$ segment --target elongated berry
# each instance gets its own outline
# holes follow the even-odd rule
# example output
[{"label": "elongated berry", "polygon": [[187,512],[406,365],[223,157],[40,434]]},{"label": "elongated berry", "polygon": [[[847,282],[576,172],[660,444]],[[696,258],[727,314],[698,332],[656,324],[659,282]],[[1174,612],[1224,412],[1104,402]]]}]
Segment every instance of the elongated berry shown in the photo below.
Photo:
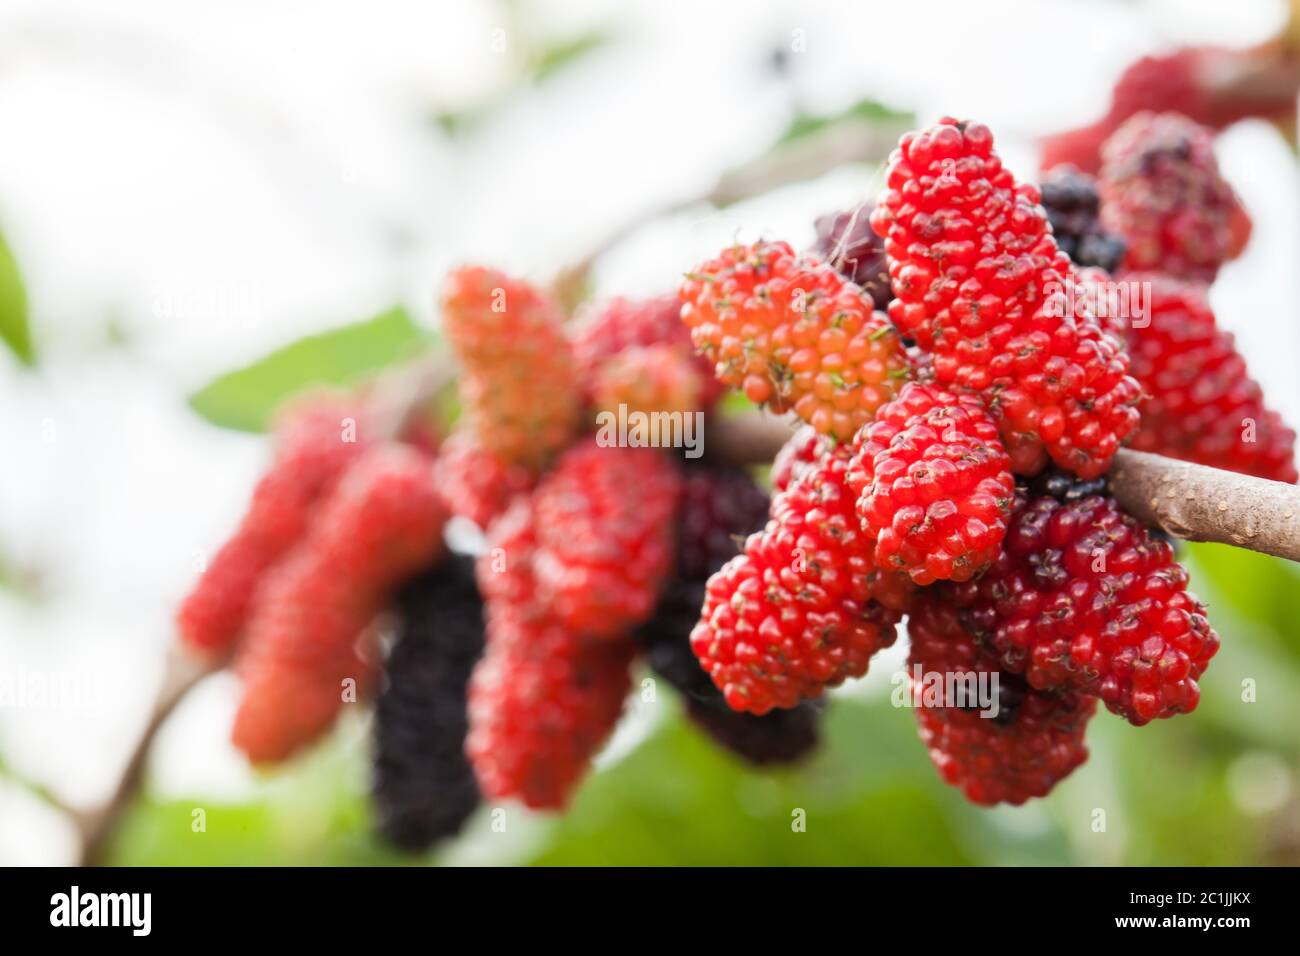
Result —
[{"label": "elongated berry", "polygon": [[1017,182],[994,151],[992,134],[981,124],[945,119],[924,131],[905,135],[892,156],[887,185],[872,216],[872,227],[885,238],[895,298],[889,309],[894,325],[934,354],[933,370],[938,384],[981,392],[1019,469],[1042,466],[1040,447],[1061,467],[1087,478],[1104,473],[1121,441],[1136,427],[1139,388],[1128,372],[1128,359],[1119,342],[1101,328],[1080,294],[1069,260],[1056,246],[1036,186]]},{"label": "elongated berry", "polygon": [[403,445],[377,445],[351,466],[313,518],[308,535],[260,586],[236,667],[243,680],[243,694],[234,722],[233,741],[254,762],[281,761],[312,741],[328,728],[342,706],[345,680],[365,681],[370,669],[358,646],[367,628],[386,603],[393,588],[412,573],[432,563],[441,550],[445,509],[433,486],[431,463],[423,455]]},{"label": "elongated berry", "polygon": [[240,526],[216,554],[177,612],[177,627],[182,640],[188,647],[217,658],[232,650],[244,629],[257,585],[272,566],[302,539],[315,507],[337,482],[339,476],[369,445],[364,409],[354,397],[339,392],[313,393],[295,401],[278,415],[274,431],[274,456],[271,466],[258,482]]}]

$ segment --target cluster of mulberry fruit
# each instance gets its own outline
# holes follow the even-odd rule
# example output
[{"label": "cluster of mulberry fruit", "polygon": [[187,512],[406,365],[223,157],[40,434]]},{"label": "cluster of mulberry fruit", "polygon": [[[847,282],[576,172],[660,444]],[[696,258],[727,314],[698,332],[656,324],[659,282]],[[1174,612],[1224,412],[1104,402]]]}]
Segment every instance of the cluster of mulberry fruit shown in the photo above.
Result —
[{"label": "cluster of mulberry fruit", "polygon": [[[1136,726],[1192,711],[1218,639],[1167,539],[1131,517],[1107,491],[1105,473],[1122,445],[1294,483],[1294,435],[1270,409],[1205,302],[1204,283],[1243,246],[1249,223],[1207,151],[1209,133],[1183,117],[1138,115],[1106,145],[1100,182],[1076,168],[1056,168],[1040,187],[1017,180],[1001,163],[987,127],[950,119],[903,137],[877,202],[817,221],[817,254],[842,275],[836,303],[856,299],[885,308],[897,339],[888,390],[862,403],[861,375],[819,389],[827,368],[852,368],[839,324],[852,310],[806,309],[806,290],[829,288],[812,256],[796,257],[783,242],[734,247],[689,272],[682,288],[683,318],[722,380],[775,410],[794,409],[810,426],[794,434],[772,463],[769,523],[709,579],[690,645],[728,705],[747,714],[795,713],[847,678],[861,676],[905,613],[910,641],[909,674],[918,700],[934,672],[993,684],[992,701],[959,694],[916,706],[921,737],[942,777],[980,805],[1043,797],[1086,758],[1085,729],[1099,704]],[[1142,308],[1136,316],[1116,315],[1114,294]],[[821,411],[836,407],[854,412],[846,422]]]},{"label": "cluster of mulberry fruit", "polygon": [[[901,139],[876,202],[818,220],[816,248],[802,254],[782,240],[732,245],[685,273],[676,291],[647,300],[612,299],[568,323],[540,287],[480,265],[453,270],[441,295],[443,329],[458,362],[461,417],[449,433],[390,434],[363,392],[309,396],[281,414],[272,459],[240,524],[178,610],[185,645],[213,660],[232,659],[243,684],[232,739],[255,763],[284,761],[319,739],[351,702],[375,701],[373,795],[378,829],[398,846],[419,851],[460,830],[480,803],[516,800],[537,810],[566,807],[619,720],[639,665],[675,690],[688,721],[722,749],[751,764],[793,763],[815,750],[827,691],[860,676],[906,625],[918,732],[942,778],[982,806],[1043,796],[1086,759],[1085,729],[1100,706],[1136,725],[1192,711],[1218,640],[1167,540],[1125,513],[1104,478],[1121,445],[1294,483],[1293,434],[1269,408],[1206,302],[1204,284],[1241,243],[1234,196],[1218,176],[1205,133],[1185,118],[1140,116],[1119,127],[1096,180],[1075,168],[1052,172],[1039,189],[1004,168],[987,127],[950,118]],[[767,489],[732,461],[611,440],[596,423],[610,413],[719,420],[726,387],[801,423],[772,463]],[[1122,322],[1096,303],[1097,289],[1140,290],[1149,322]],[[449,552],[442,531],[453,515],[482,531],[474,557]],[[970,677],[960,692],[927,702],[933,674]]]}]

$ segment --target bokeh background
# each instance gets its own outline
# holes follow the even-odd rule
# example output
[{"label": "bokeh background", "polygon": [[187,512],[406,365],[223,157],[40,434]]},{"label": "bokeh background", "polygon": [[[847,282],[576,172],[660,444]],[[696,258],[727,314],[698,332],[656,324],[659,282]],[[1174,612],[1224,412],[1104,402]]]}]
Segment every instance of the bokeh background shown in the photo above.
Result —
[{"label": "bokeh background", "polygon": [[[1036,170],[1035,137],[1100,115],[1118,71],[1139,55],[1197,41],[1247,46],[1273,34],[1288,15],[1284,0],[767,3],[291,0],[213,2],[5,0],[0,9],[0,228],[17,270],[0,263],[0,301],[28,316],[34,364],[0,353],[0,865],[74,861],[77,835],[50,800],[92,806],[110,790],[139,732],[160,676],[175,603],[238,515],[266,452],[258,435],[210,423],[245,424],[276,381],[220,378],[310,334],[351,327],[356,337],[292,350],[269,375],[333,374],[339,351],[379,366],[434,336],[433,290],[449,265],[475,259],[543,280],[622,233],[592,269],[593,295],[663,292],[691,262],[738,235],[810,243],[814,216],[859,202],[878,187],[879,163],[858,162],[726,207],[687,202],[815,117],[840,117],[895,136],[897,123],[955,113],[989,123],[1009,164],[1026,177]],[[889,676],[904,660],[898,646],[834,699],[821,754],[797,771],[749,772],[686,728],[666,690],[653,705],[636,701],[569,813],[557,820],[512,809],[507,833],[494,833],[482,812],[460,838],[419,862],[476,863],[1211,864],[1300,862],[1300,575],[1292,564],[1214,545],[1184,550],[1223,641],[1196,714],[1137,730],[1103,716],[1088,731],[1093,758],[1045,800],[1017,809],[978,810],[939,782],[916,738],[912,714],[889,706]],[[406,863],[370,835],[365,716],[355,715],[310,755],[271,775],[251,772],[226,740],[235,701],[233,678],[220,674],[203,682],[167,724],[108,859],[121,863]],[[1300,179],[1294,151],[1272,125],[1245,121],[1219,136],[1219,160],[1256,222],[1251,247],[1221,273],[1211,298],[1276,408],[1300,422]],[[793,807],[807,810],[807,833],[790,831]],[[207,811],[206,833],[191,832],[192,809]]]}]

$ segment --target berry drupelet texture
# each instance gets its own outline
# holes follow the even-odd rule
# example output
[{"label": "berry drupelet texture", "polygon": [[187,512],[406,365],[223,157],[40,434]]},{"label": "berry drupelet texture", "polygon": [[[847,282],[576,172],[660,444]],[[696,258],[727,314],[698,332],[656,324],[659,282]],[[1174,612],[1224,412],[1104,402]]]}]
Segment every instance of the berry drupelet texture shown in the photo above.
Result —
[{"label": "berry drupelet texture", "polygon": [[873,653],[893,643],[898,614],[873,598],[904,606],[909,593],[906,576],[878,572],[871,560],[871,542],[862,531],[854,508],[855,498],[846,482],[846,461],[840,456],[827,456],[774,499],[767,527],[747,540],[744,551],[709,579],[700,619],[690,637],[693,651],[731,708],[762,715],[775,707],[789,708],[865,671]]},{"label": "berry drupelet texture", "polygon": [[1204,286],[1157,275],[1134,275],[1129,280],[1148,289],[1146,323],[1132,323],[1127,333],[1133,370],[1147,396],[1142,406],[1142,424],[1130,443],[1136,449],[1287,483],[1296,483],[1295,433],[1264,401],[1262,391],[1235,347],[1233,336],[1218,327]]},{"label": "berry drupelet texture", "polygon": [[484,611],[474,580],[473,560],[465,556],[453,556],[403,585],[394,602],[398,620],[396,640],[385,663],[382,689],[376,704],[374,726],[374,758],[371,789],[379,831],[393,844],[412,852],[424,851],[437,841],[455,835],[479,804],[480,796],[474,772],[464,751],[468,727],[467,704],[468,681],[484,645]]},{"label": "berry drupelet texture", "polygon": [[887,186],[872,216],[872,227],[885,238],[895,298],[889,309],[894,325],[934,355],[933,370],[938,384],[981,392],[997,421],[1014,462],[1021,471],[1041,467],[1045,451],[1057,464],[1087,478],[1104,472],[1120,443],[1137,425],[1138,384],[1128,374],[1128,360],[1119,342],[1101,329],[1078,294],[1072,266],[1052,237],[1036,186],[1018,183],[994,152],[992,134],[981,124],[945,119],[923,131],[905,135],[891,157]]},{"label": "berry drupelet texture", "polygon": [[[964,631],[957,609],[933,590],[919,597],[907,621],[910,639],[909,674],[920,735],[938,772],[947,783],[960,788],[969,800],[980,805],[1017,804],[1046,795],[1088,757],[1084,739],[1087,723],[1096,711],[1096,700],[1076,691],[1048,692],[1031,689],[1021,677],[998,670],[998,660]],[[959,692],[975,689],[975,699],[927,701],[929,681],[940,682],[946,696],[948,686]],[[977,698],[980,686],[990,693],[987,700]]]},{"label": "berry drupelet texture", "polygon": [[797,255],[785,242],[759,242],[749,246],[733,246],[688,274],[681,287],[682,319],[690,329],[695,346],[714,364],[715,374],[725,385],[741,388],[749,399],[778,411],[793,410],[819,432],[846,442],[896,391],[907,371],[900,339],[882,313],[875,312],[870,297],[827,264],[810,255]]},{"label": "berry drupelet texture", "polygon": [[465,746],[484,794],[491,799],[515,798],[536,809],[558,809],[564,806],[589,767],[590,761],[616,724],[630,686],[629,666],[636,648],[629,640],[593,641],[577,635],[538,606],[503,605],[490,607],[487,651],[472,676],[469,699],[470,733]]},{"label": "berry drupelet texture", "polygon": [[868,537],[875,540],[874,562],[878,567],[907,573],[918,586],[940,580],[968,581],[998,556],[1016,490],[1009,457],[1002,445],[997,427],[976,395],[954,393],[916,382],[908,383],[894,400],[881,407],[874,423],[864,427],[855,439],[847,477],[850,488],[858,495],[856,507]]},{"label": "berry drupelet texture", "polygon": [[277,566],[260,587],[236,665],[244,687],[232,734],[235,745],[256,763],[284,760],[327,730],[342,705],[344,679],[365,680],[370,670],[357,645],[400,581],[431,563],[441,551],[445,509],[433,486],[430,461],[419,452],[401,445],[376,445],[351,466],[313,518],[309,532],[293,553]]},{"label": "berry drupelet texture", "polygon": [[820,434],[810,426],[801,426],[786,442],[774,457],[769,477],[774,492],[784,491],[796,480],[812,467],[822,455],[835,453],[845,457],[850,447],[849,443],[837,443]]},{"label": "berry drupelet texture", "polygon": [[1220,645],[1196,596],[1187,590],[1188,575],[1175,559],[1171,545],[1126,514],[1112,498],[1097,493],[1064,501],[1054,495],[1021,493],[1000,559],[981,577],[963,585],[949,585],[949,596],[962,607],[962,624],[997,655],[1003,669],[1024,675],[1030,686],[1040,690],[1076,690],[1100,697],[1109,709],[1136,725],[1194,710],[1200,697],[1197,681]]}]

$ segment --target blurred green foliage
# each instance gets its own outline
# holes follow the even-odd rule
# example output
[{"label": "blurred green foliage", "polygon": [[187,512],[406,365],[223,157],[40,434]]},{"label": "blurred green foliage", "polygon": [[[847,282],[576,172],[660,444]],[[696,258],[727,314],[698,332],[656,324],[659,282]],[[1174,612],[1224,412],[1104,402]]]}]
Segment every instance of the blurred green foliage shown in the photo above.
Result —
[{"label": "blurred green foliage", "polygon": [[223,375],[191,396],[188,402],[195,411],[214,425],[248,431],[265,431],[276,408],[291,396],[311,386],[350,384],[425,350],[435,341],[430,332],[418,326],[404,307],[397,306],[369,319],[298,340],[241,369]]},{"label": "blurred green foliage", "polygon": [[[1015,808],[978,809],[940,781],[917,738],[912,713],[890,706],[886,685],[834,698],[827,712],[822,747],[812,759],[792,770],[752,770],[717,749],[681,718],[677,701],[665,693],[654,706],[668,709],[633,750],[592,776],[563,816],[543,817],[510,805],[506,833],[493,832],[486,810],[471,819],[461,839],[414,862],[383,847],[370,832],[365,749],[357,735],[344,733],[309,757],[270,777],[257,799],[241,805],[214,806],[202,799],[141,803],[119,836],[115,863],[523,863],[549,865],[852,865],[1078,864],[1217,865],[1300,862],[1300,779],[1300,652],[1295,633],[1300,607],[1296,568],[1278,560],[1220,546],[1190,546],[1183,554],[1224,643],[1206,676],[1198,712],[1136,729],[1102,711],[1089,728],[1090,760],[1046,799]],[[207,807],[207,832],[189,839],[193,808]],[[805,813],[806,832],[792,829],[796,809]],[[1243,699],[1243,681],[1255,682],[1255,700]]]},{"label": "blurred green foliage", "polygon": [[0,339],[6,343],[14,355],[25,365],[35,364],[35,350],[29,327],[27,294],[16,261],[6,241],[0,235]]}]

